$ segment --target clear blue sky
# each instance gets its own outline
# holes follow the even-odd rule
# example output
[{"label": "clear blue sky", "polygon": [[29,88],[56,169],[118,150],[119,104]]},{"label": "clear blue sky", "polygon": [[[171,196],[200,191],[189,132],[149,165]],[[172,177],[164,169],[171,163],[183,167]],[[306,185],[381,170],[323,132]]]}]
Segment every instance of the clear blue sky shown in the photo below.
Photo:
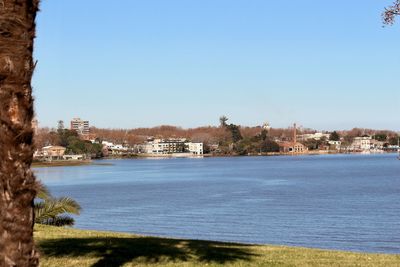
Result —
[{"label": "clear blue sky", "polygon": [[282,1],[254,0],[200,0],[196,1],[178,0],[120,0],[116,1],[94,0],[43,0],[37,22],[37,34],[35,53],[38,64],[33,81],[37,116],[42,126],[54,127],[59,119],[67,121],[77,116],[88,120],[97,127],[125,128],[146,127],[166,124],[188,127],[218,124],[219,116],[225,114],[234,123],[245,125],[258,125],[269,120],[273,127],[286,127],[295,122],[306,127],[330,130],[357,127],[400,130],[400,87],[398,79],[400,68],[400,25],[383,28],[380,16],[383,8],[392,1],[372,0],[337,0],[333,1],[297,0]]}]

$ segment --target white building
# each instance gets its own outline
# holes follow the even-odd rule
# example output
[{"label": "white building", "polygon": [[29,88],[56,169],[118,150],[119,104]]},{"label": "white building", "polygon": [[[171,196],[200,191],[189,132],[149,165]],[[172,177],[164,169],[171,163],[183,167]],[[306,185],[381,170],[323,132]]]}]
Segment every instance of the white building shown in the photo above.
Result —
[{"label": "white building", "polygon": [[70,128],[71,130],[75,130],[78,134],[83,135],[89,135],[90,132],[89,121],[85,121],[80,119],[81,118],[73,118],[70,123]]},{"label": "white building", "polygon": [[172,139],[149,139],[145,144],[141,145],[141,149],[140,149],[142,153],[157,155],[161,155],[181,153],[190,153],[196,155],[203,155],[203,143],[195,142],[196,143],[189,142],[184,138],[176,138]]},{"label": "white building", "polygon": [[378,150],[383,150],[384,148],[384,146],[385,142],[376,140],[374,138],[373,140],[372,138],[371,143],[370,145],[371,149]]},{"label": "white building", "polygon": [[150,154],[163,154],[182,153],[186,151],[186,139],[182,138],[176,138],[172,139],[149,139],[146,143],[142,145],[142,149],[143,153]]},{"label": "white building", "polygon": [[115,144],[111,142],[106,141],[102,141],[103,148],[103,152],[104,150],[108,151],[107,154],[119,154],[127,152],[129,149],[129,148],[121,144]]},{"label": "white building", "polygon": [[367,137],[355,137],[351,146],[351,150],[356,151],[366,151],[371,149],[371,144],[372,138],[369,136],[365,136]]},{"label": "white building", "polygon": [[195,155],[203,155],[203,143],[197,142],[188,142],[186,143],[189,152]]},{"label": "white building", "polygon": [[320,140],[324,138],[326,138],[328,140],[330,136],[330,134],[319,132],[311,134],[305,134],[299,135],[297,136],[297,140],[302,141],[304,141],[312,139],[316,140]]},{"label": "white building", "polygon": [[327,142],[329,143],[328,144],[334,147],[335,149],[340,150],[341,146],[341,141],[335,141],[331,140]]}]

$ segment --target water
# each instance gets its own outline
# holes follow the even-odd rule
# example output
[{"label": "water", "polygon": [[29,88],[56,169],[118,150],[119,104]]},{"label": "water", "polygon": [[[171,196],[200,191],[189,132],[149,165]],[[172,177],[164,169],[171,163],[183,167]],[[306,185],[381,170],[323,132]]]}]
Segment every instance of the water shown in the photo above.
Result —
[{"label": "water", "polygon": [[84,211],[76,219],[76,228],[130,232],[151,235],[252,243],[262,243],[369,252],[400,253],[400,162],[394,154],[378,155],[343,155],[280,157],[248,157],[185,159],[107,160],[100,163],[112,163],[112,166],[91,166],[40,168],[36,169],[37,176],[45,183],[55,196],[72,196],[82,205]]}]

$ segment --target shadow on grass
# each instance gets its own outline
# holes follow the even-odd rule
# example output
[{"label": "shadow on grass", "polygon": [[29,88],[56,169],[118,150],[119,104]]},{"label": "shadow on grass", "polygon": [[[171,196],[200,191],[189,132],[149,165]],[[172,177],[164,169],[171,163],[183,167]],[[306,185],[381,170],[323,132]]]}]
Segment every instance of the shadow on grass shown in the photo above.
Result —
[{"label": "shadow on grass", "polygon": [[242,260],[250,261],[252,256],[257,256],[249,251],[248,245],[204,241],[169,239],[146,237],[121,238],[115,237],[108,238],[104,237],[95,237],[91,238],[73,238],[46,240],[39,243],[41,253],[48,257],[70,257],[85,256],[99,259],[92,267],[107,266],[120,266],[126,263],[134,261],[149,263],[161,263],[185,261],[189,262],[208,263],[212,262],[222,264]]}]

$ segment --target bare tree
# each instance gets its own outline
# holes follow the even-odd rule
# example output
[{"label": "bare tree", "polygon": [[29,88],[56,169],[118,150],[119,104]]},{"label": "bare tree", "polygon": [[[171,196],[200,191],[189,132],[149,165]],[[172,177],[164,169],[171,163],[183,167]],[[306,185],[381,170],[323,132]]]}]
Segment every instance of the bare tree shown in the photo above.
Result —
[{"label": "bare tree", "polygon": [[31,81],[34,68],[34,64],[32,56],[35,33],[35,19],[38,8],[39,0],[0,0],[0,7],[0,266],[38,266],[38,257],[34,247],[33,236],[33,225],[34,221],[33,202],[36,192],[35,178],[30,168],[33,154],[33,131],[32,127],[33,111],[33,103]]},{"label": "bare tree", "polygon": [[393,25],[397,16],[400,15],[400,0],[395,0],[393,4],[393,5],[390,6],[386,8],[382,15],[384,24],[391,25]]}]

